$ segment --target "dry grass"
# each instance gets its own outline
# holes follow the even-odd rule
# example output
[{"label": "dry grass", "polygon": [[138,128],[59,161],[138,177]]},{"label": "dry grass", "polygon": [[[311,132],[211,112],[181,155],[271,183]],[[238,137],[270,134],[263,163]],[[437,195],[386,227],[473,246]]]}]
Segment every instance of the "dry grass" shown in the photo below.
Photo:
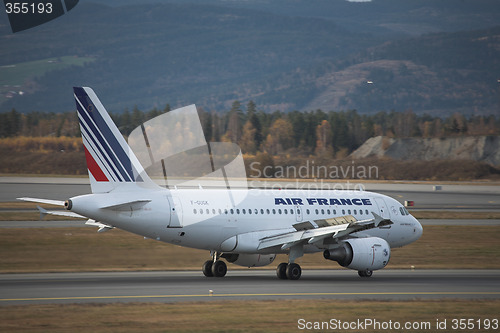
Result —
[{"label": "dry grass", "polygon": [[83,152],[83,146],[81,137],[67,137],[63,136],[59,137],[35,137],[20,136],[16,137],[0,138],[0,150],[15,152],[38,152],[45,153],[63,151],[79,151]]},{"label": "dry grass", "polygon": [[[87,271],[192,269],[199,270],[203,262],[209,258],[209,252],[181,247],[151,240],[119,230],[114,230],[97,235],[95,228],[84,227],[76,228],[28,228],[22,229],[10,228],[0,229],[0,272]],[[389,268],[408,268],[413,265],[418,269],[427,268],[500,268],[500,226],[480,226],[472,228],[461,226],[425,226],[422,238],[416,242],[405,247],[393,250]],[[321,253],[304,256],[297,261],[305,268],[340,268],[336,263],[324,260]],[[286,261],[285,255],[280,255],[274,262]],[[228,269],[236,269],[242,267],[230,265]],[[272,264],[266,268],[274,269],[276,265]]]},{"label": "dry grass", "polygon": [[[169,304],[152,303],[45,305],[34,305],[2,307],[0,313],[0,331],[5,332],[227,332],[285,332],[298,331],[298,319],[304,319],[309,322],[326,322],[335,319],[347,322],[369,319],[373,319],[379,322],[417,323],[421,325],[430,324],[431,331],[436,331],[436,320],[447,320],[447,331],[451,331],[451,319],[458,318],[489,319],[498,318],[499,300],[434,300],[386,301],[302,300],[228,301],[192,302]],[[369,332],[387,332],[387,330],[378,330],[371,327],[364,327]],[[430,331],[422,329],[414,331]]]},{"label": "dry grass", "polygon": [[454,219],[458,220],[463,219],[469,219],[473,220],[480,219],[500,219],[500,212],[483,212],[461,211],[428,211],[410,210],[410,212],[415,218],[420,219]]},{"label": "dry grass", "polygon": [[[353,160],[349,158],[338,159],[321,157],[313,157],[303,153],[292,154],[281,156],[274,156],[272,164],[286,168],[293,165],[296,169],[313,161],[315,166],[334,167],[347,171],[347,175],[337,174],[332,175],[332,170],[328,169],[328,174],[322,174],[319,178],[339,178],[344,179],[353,178],[365,180],[444,180],[453,181],[476,180],[500,180],[500,169],[482,162],[465,160],[403,161],[386,158],[379,159],[371,158]],[[87,171],[81,138],[71,137],[15,137],[0,139],[0,154],[10,157],[0,160],[0,173],[9,174],[27,174],[38,175],[43,174],[66,175],[85,175]],[[251,163],[256,160],[255,156],[245,155],[245,163],[248,175],[252,175]],[[356,170],[355,175],[350,171]],[[360,167],[366,171],[360,171]],[[371,170],[375,168],[373,172],[365,170]]]}]

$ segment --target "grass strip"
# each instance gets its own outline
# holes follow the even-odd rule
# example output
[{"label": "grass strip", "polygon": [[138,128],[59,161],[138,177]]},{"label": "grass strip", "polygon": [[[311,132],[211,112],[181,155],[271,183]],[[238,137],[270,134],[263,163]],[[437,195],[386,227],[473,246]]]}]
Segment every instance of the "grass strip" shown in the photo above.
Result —
[{"label": "grass strip", "polygon": [[[370,319],[379,323],[392,323],[392,327],[409,323],[415,332],[434,331],[453,332],[453,319],[473,319],[475,329],[466,332],[484,331],[487,321],[495,318],[499,319],[498,312],[500,300],[457,300],[451,299],[429,300],[393,301],[310,300],[294,300],[217,301],[197,302],[183,302],[170,304],[152,303],[79,304],[61,305],[33,305],[1,307],[0,316],[0,331],[5,332],[184,332],[284,332],[299,331],[299,325],[323,325],[322,329],[316,329],[311,331],[344,331],[346,330],[327,328],[331,323],[364,321]],[[351,331],[384,332],[396,331],[401,332],[405,329],[389,330],[372,324]],[[446,321],[446,329],[438,330],[437,323]],[[478,329],[478,323],[482,324],[482,330]]]},{"label": "grass strip", "polygon": [[[152,270],[182,270],[187,269],[200,270],[203,262],[209,258],[209,251],[197,250],[151,240],[120,230],[115,230],[98,234],[95,228],[83,227],[67,228],[0,228],[0,273],[24,272],[77,271]],[[389,268],[409,268],[413,266],[417,269],[443,268],[447,269],[458,268],[474,269],[479,268],[500,268],[500,226],[479,226],[475,227],[457,226],[424,226],[424,232],[421,239],[405,247],[392,250]],[[321,253],[305,255],[297,261],[304,268],[321,268],[332,269],[341,268],[334,262],[325,260]],[[273,264],[265,267],[275,269],[276,264],[287,259],[285,255],[279,255]],[[242,267],[230,264],[228,269],[242,269]]]}]

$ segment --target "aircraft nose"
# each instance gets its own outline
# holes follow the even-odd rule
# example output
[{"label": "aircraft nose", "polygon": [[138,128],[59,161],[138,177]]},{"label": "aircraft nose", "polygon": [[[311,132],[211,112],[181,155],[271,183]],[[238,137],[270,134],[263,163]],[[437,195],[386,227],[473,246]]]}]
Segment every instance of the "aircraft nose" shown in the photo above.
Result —
[{"label": "aircraft nose", "polygon": [[413,216],[415,226],[414,227],[414,240],[416,240],[420,238],[422,236],[423,232],[423,228],[419,221],[415,218]]}]

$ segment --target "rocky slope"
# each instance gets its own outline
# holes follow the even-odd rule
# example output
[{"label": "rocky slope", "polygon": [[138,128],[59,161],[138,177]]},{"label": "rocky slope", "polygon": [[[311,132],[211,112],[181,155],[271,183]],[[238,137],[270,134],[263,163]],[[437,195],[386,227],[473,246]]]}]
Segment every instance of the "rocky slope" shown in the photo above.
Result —
[{"label": "rocky slope", "polygon": [[456,160],[471,160],[484,162],[494,165],[500,165],[500,136],[475,136],[461,137],[439,138],[411,138],[395,139],[386,137],[378,136],[369,139],[349,156],[355,159],[373,157],[388,157],[400,160],[426,160],[424,161],[451,159]]}]

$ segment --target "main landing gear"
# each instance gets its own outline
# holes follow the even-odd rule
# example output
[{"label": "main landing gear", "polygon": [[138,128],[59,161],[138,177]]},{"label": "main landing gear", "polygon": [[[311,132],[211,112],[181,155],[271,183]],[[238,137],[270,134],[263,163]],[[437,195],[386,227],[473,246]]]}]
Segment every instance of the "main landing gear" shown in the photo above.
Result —
[{"label": "main landing gear", "polygon": [[227,266],[225,262],[221,260],[219,260],[220,256],[220,254],[216,252],[213,252],[212,255],[213,259],[205,262],[202,267],[203,274],[207,277],[223,277],[226,275],[227,271]]},{"label": "main landing gear", "polygon": [[299,264],[293,263],[288,264],[283,262],[278,265],[276,271],[277,277],[280,279],[298,280],[301,276],[301,268]]}]

